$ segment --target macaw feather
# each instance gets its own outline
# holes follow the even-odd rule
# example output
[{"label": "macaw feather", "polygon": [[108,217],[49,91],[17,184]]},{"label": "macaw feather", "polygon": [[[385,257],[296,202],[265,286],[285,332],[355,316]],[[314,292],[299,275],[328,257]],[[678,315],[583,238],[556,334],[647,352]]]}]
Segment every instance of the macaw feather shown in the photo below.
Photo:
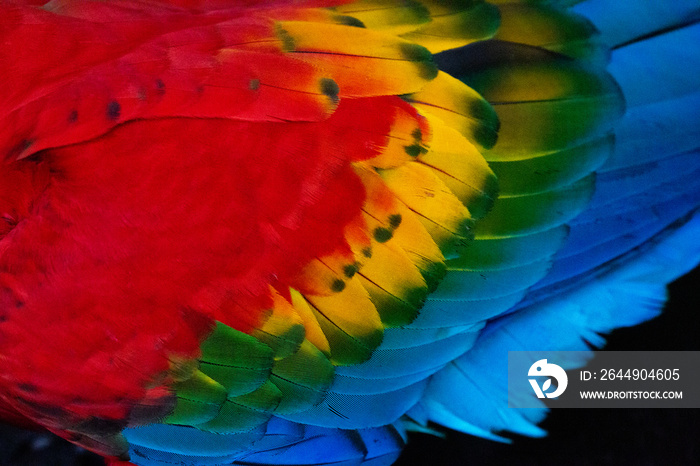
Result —
[{"label": "macaw feather", "polygon": [[[284,51],[306,63],[331,75],[341,92],[340,97],[352,97],[405,94],[418,90],[434,77],[438,68],[433,64],[430,53],[423,47],[387,34],[367,29],[341,25],[304,22],[284,21],[277,24],[277,33],[284,43]],[[372,69],[374,73],[368,74],[363,72],[367,69]]]},{"label": "macaw feather", "polygon": [[[306,426],[275,418],[262,431],[240,434],[226,434],[202,436],[192,429],[174,426],[159,425],[130,430],[129,440],[138,445],[139,461],[148,466],[168,464],[173,458],[185,464],[218,465],[240,461],[253,465],[276,464],[368,464],[391,464],[397,457],[405,441],[403,430],[399,424],[378,428],[353,431]],[[182,445],[192,440],[198,445],[191,450],[183,451]],[[257,444],[257,452],[247,452],[247,446],[252,443]],[[327,446],[331,446],[330,451],[326,451]]]},{"label": "macaw feather", "polygon": [[406,97],[417,109],[427,115],[436,117],[449,127],[457,130],[471,142],[478,144],[482,147],[491,148],[495,142],[499,127],[498,117],[491,106],[487,104],[481,95],[463,83],[448,74],[441,72],[428,84],[418,91]]},{"label": "macaw feather", "polygon": [[498,29],[500,22],[499,12],[497,8],[487,2],[478,1],[454,2],[427,1],[423,3],[430,13],[431,21],[401,36],[425,47],[432,53],[437,53],[449,49],[460,47],[477,41],[491,38]]},{"label": "macaw feather", "polygon": [[607,61],[608,53],[607,48],[601,40],[597,39],[597,28],[584,16],[575,15],[558,5],[550,5],[545,2],[509,2],[498,5],[501,21],[497,33],[492,37],[497,40],[534,46],[557,53],[562,55],[594,62],[602,62]]},{"label": "macaw feather", "polygon": [[111,459],[143,465],[304,464],[389,465],[405,444],[405,429],[432,422],[497,440],[505,430],[538,437],[544,412],[505,409],[504,352],[547,344],[553,348],[579,349],[604,343],[598,334],[654,316],[663,302],[665,282],[698,262],[696,213],[700,200],[697,117],[699,55],[691,50],[700,33],[698,3],[623,5],[611,0],[471,0],[223,1],[60,0],[46,3],[14,1],[0,4],[0,59],[3,71],[0,105],[0,414],[41,426]]}]

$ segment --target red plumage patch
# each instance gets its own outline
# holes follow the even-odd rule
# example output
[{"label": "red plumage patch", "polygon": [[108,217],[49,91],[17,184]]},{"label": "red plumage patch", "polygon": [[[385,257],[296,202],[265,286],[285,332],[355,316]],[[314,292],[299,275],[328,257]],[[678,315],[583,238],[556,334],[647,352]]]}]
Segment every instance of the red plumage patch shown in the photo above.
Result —
[{"label": "red plumage patch", "polygon": [[[127,123],[97,140],[40,154],[39,161],[21,161],[3,168],[21,166],[28,179],[47,169],[52,173],[48,188],[34,199],[30,213],[1,240],[0,279],[4,321],[0,326],[0,373],[32,389],[21,395],[42,404],[62,406],[77,414],[89,399],[105,406],[103,412],[90,406],[83,415],[124,417],[124,411],[108,403],[117,399],[140,400],[146,386],[158,384],[158,375],[168,369],[168,356],[196,357],[199,344],[210,328],[206,323],[216,319],[245,332],[259,323],[260,312],[269,305],[269,284],[288,284],[304,263],[343,244],[343,227],[358,214],[364,198],[363,187],[348,165],[357,152],[349,152],[335,126],[327,122],[301,124],[250,123],[215,120],[173,119]],[[208,317],[192,325],[191,313]],[[20,188],[29,189],[32,183],[21,183]]]}]

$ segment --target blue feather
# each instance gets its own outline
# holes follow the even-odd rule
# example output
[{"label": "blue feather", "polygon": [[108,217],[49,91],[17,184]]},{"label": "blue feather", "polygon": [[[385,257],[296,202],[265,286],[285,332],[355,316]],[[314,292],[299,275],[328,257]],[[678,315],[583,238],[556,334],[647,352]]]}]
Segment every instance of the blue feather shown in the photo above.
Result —
[{"label": "blue feather", "polygon": [[603,41],[612,46],[618,46],[644,37],[655,32],[691,23],[700,19],[699,6],[697,0],[677,0],[672,3],[661,1],[646,1],[642,2],[611,0],[587,0],[573,7],[574,11],[590,19],[601,32]]},{"label": "blue feather", "polygon": [[227,435],[205,433],[189,427],[157,425],[128,429],[125,432],[130,443],[132,459],[146,466],[158,466],[175,464],[216,466],[236,464],[243,465],[271,464],[288,465],[357,465],[361,464],[375,466],[389,465],[395,461],[405,443],[405,437],[400,425],[389,425],[374,429],[351,430],[331,429],[303,425],[273,418],[264,430],[251,433]]},{"label": "blue feather", "polygon": [[[501,431],[510,431],[531,436],[542,436],[545,432],[534,425],[545,417],[547,409],[543,406],[539,409],[512,409],[507,406],[507,367],[508,351],[549,350],[587,352],[590,345],[601,347],[605,341],[601,335],[617,327],[635,325],[658,314],[666,299],[665,283],[688,271],[700,261],[700,215],[696,215],[692,220],[658,242],[652,249],[619,267],[594,277],[584,285],[563,294],[543,300],[489,324],[472,350],[453,362],[433,377],[424,397],[421,401],[421,409],[427,411],[430,420],[464,432],[496,439]],[[585,358],[569,361],[569,367],[579,367],[585,363]]]}]

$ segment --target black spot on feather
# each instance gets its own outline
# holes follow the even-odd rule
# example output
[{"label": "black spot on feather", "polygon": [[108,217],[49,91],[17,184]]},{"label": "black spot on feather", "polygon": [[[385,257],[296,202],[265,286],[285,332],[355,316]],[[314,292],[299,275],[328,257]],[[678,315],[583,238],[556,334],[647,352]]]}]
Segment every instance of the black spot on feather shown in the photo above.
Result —
[{"label": "black spot on feather", "polygon": [[78,111],[75,109],[69,113],[67,121],[68,120],[69,123],[75,123],[78,119]]},{"label": "black spot on feather", "polygon": [[166,87],[164,82],[160,79],[156,79],[155,83],[156,89],[156,93],[159,95],[164,95],[166,91]]},{"label": "black spot on feather", "polygon": [[497,140],[498,132],[500,126],[500,122],[496,113],[492,106],[484,100],[473,100],[469,107],[469,116],[480,123],[474,129],[473,134],[474,138],[479,144],[488,149],[494,146]]},{"label": "black spot on feather", "polygon": [[333,79],[327,78],[322,78],[320,81],[320,88],[322,93],[330,98],[334,104],[337,104],[339,100],[339,87],[337,83]]},{"label": "black spot on feather", "polygon": [[393,235],[392,231],[386,228],[382,227],[377,227],[374,231],[374,238],[377,242],[382,243],[384,243],[390,240],[393,236]]},{"label": "black spot on feather", "polygon": [[413,43],[401,43],[400,45],[401,51],[405,58],[412,61],[432,61],[432,55],[427,48]]},{"label": "black spot on feather", "polygon": [[336,279],[332,284],[330,289],[334,292],[340,292],[344,290],[346,285],[344,281],[339,279]]},{"label": "black spot on feather", "polygon": [[419,156],[422,152],[422,147],[418,144],[413,144],[408,146],[404,146],[405,151],[409,156],[414,158]]},{"label": "black spot on feather", "polygon": [[19,389],[25,392],[30,393],[34,393],[38,392],[38,390],[37,386],[29,383],[20,383],[18,386]]},{"label": "black spot on feather", "polygon": [[337,23],[343,25],[362,28],[366,28],[365,24],[360,20],[354,17],[345,15],[339,15],[334,18]]},{"label": "black spot on feather", "polygon": [[393,214],[389,216],[389,223],[391,227],[395,229],[396,228],[400,225],[402,221],[402,217],[401,214]]},{"label": "black spot on feather", "polygon": [[433,56],[427,48],[413,43],[403,43],[399,46],[403,56],[408,60],[420,64],[419,72],[422,79],[431,80],[437,76],[439,70],[433,61]]},{"label": "black spot on feather", "polygon": [[118,120],[121,115],[121,105],[116,101],[112,101],[108,103],[106,112],[108,120],[114,121]]},{"label": "black spot on feather", "polygon": [[294,51],[295,47],[295,40],[288,32],[278,25],[276,27],[276,34],[282,43],[282,50],[285,52],[290,52]]},{"label": "black spot on feather", "polygon": [[358,269],[357,265],[355,264],[351,264],[344,266],[343,271],[345,275],[347,278],[351,278],[357,273]]}]

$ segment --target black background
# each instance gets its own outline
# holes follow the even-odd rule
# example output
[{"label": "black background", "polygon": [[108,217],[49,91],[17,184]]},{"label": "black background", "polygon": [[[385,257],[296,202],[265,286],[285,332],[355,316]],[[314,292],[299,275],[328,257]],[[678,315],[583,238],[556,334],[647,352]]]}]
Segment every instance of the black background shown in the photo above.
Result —
[{"label": "black background", "polygon": [[[700,465],[700,409],[558,409],[552,411],[543,426],[551,434],[543,439],[515,438],[511,445],[497,443],[454,432],[446,432],[445,438],[422,435],[413,435],[397,466],[421,465],[444,466],[472,464],[477,465],[517,464],[528,465]],[[637,327],[614,331],[609,340],[607,350],[700,351],[700,267],[670,286],[670,302],[661,316]],[[0,466],[90,466],[102,464],[100,459],[49,435],[39,435],[9,427],[0,427]]]}]

